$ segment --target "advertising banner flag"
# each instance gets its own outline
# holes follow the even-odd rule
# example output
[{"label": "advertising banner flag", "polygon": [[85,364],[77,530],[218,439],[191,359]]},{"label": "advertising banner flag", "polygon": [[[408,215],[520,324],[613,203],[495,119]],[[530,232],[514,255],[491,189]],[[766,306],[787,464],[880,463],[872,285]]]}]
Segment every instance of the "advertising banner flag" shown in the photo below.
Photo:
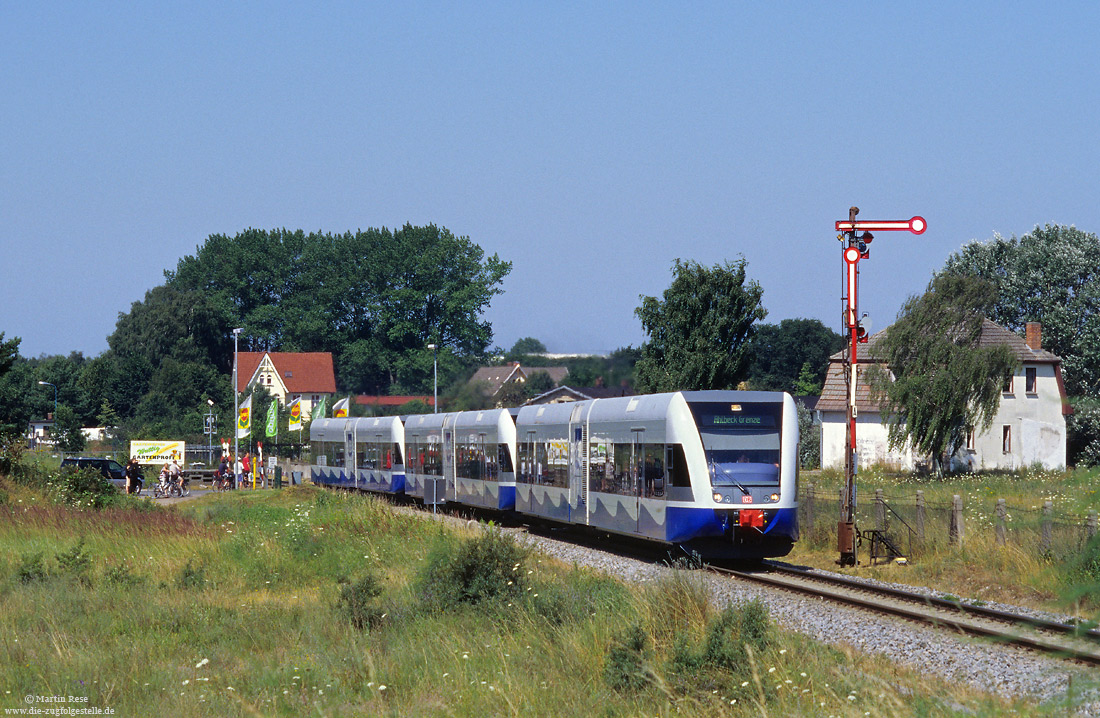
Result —
[{"label": "advertising banner flag", "polygon": [[337,402],[333,405],[333,418],[344,418],[348,416],[349,398],[345,398]]},{"label": "advertising banner flag", "polygon": [[289,430],[301,430],[302,426],[301,399],[299,398],[293,400],[289,407],[290,414],[289,417]]},{"label": "advertising banner flag", "polygon": [[277,433],[278,407],[278,399],[273,398],[267,416],[265,435],[268,437],[274,437]]},{"label": "advertising banner flag", "polygon": [[247,438],[250,434],[251,430],[251,410],[252,396],[250,395],[239,407],[239,414],[237,422],[237,439]]},{"label": "advertising banner flag", "polygon": [[325,418],[326,411],[327,397],[322,396],[318,402],[313,406],[310,417],[311,421],[315,419],[320,419]]}]

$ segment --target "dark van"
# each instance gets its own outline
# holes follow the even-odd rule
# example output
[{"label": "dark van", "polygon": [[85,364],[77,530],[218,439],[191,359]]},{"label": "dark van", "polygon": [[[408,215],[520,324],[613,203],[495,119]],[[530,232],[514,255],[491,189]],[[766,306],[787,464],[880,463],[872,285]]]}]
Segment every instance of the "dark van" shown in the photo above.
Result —
[{"label": "dark van", "polygon": [[113,459],[93,457],[65,457],[61,463],[61,468],[76,468],[93,467],[99,470],[102,475],[124,491],[126,481],[124,467]]}]

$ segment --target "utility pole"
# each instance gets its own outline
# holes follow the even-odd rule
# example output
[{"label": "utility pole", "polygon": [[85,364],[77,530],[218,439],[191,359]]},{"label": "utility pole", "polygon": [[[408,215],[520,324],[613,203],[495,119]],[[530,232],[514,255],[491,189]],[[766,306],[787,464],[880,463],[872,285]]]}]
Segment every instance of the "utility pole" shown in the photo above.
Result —
[{"label": "utility pole", "polygon": [[842,517],[838,524],[838,565],[853,566],[857,563],[856,551],[858,535],[855,523],[856,496],[856,476],[858,469],[858,455],[856,443],[858,368],[857,345],[866,342],[869,322],[863,321],[858,310],[858,265],[861,259],[869,258],[869,245],[875,237],[870,231],[906,231],[920,235],[926,230],[926,222],[921,216],[915,216],[908,220],[884,220],[856,221],[860,208],[852,206],[849,210],[848,221],[836,221],[837,238],[842,244],[842,257],[845,268],[845,282],[842,300],[844,304],[844,322],[849,338],[848,359],[844,368],[847,393],[846,412],[845,470],[846,484]]},{"label": "utility pole", "polygon": [[237,488],[237,483],[239,478],[236,474],[236,465],[239,458],[239,445],[238,441],[239,433],[238,425],[240,420],[239,398],[238,385],[238,344],[239,336],[244,328],[234,328],[232,332],[234,340],[233,382],[234,398],[234,447],[233,464],[230,469],[234,475],[234,488]]}]

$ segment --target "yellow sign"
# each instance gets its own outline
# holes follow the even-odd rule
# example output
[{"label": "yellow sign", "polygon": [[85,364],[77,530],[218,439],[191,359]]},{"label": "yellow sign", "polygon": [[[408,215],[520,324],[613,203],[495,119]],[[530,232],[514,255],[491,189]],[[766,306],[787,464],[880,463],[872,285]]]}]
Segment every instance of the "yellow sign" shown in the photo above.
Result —
[{"label": "yellow sign", "polygon": [[141,464],[164,463],[176,460],[182,465],[185,460],[185,441],[167,440],[169,441],[130,441],[130,458],[136,458]]}]

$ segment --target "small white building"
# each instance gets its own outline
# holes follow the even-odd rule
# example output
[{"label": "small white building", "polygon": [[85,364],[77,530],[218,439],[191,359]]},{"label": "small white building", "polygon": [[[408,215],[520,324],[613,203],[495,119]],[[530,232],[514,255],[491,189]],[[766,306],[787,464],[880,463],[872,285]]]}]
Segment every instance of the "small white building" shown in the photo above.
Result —
[{"label": "small white building", "polygon": [[27,437],[30,446],[43,445],[47,445],[52,446],[55,442],[53,435],[54,419],[52,413],[49,413],[45,419],[30,420],[28,427]]},{"label": "small white building", "polygon": [[[1061,373],[1061,359],[1041,347],[1041,324],[1027,323],[1027,340],[987,319],[982,324],[980,346],[1007,345],[1021,363],[1015,374],[1006,378],[999,406],[990,429],[984,432],[971,432],[964,447],[952,458],[952,468],[976,471],[986,469],[1018,469],[1038,465],[1050,470],[1066,467],[1066,415],[1072,412],[1067,400]],[[857,368],[856,417],[857,451],[861,468],[877,464],[903,470],[914,470],[919,462],[927,462],[929,457],[916,456],[908,445],[897,449],[890,448],[879,406],[871,401],[869,388],[863,377],[873,361],[860,357]],[[817,405],[822,427],[821,463],[823,468],[843,468],[846,443],[846,410],[848,401],[844,374],[845,350],[832,356],[825,384]],[[870,357],[875,338],[861,348],[865,357]]]}]

